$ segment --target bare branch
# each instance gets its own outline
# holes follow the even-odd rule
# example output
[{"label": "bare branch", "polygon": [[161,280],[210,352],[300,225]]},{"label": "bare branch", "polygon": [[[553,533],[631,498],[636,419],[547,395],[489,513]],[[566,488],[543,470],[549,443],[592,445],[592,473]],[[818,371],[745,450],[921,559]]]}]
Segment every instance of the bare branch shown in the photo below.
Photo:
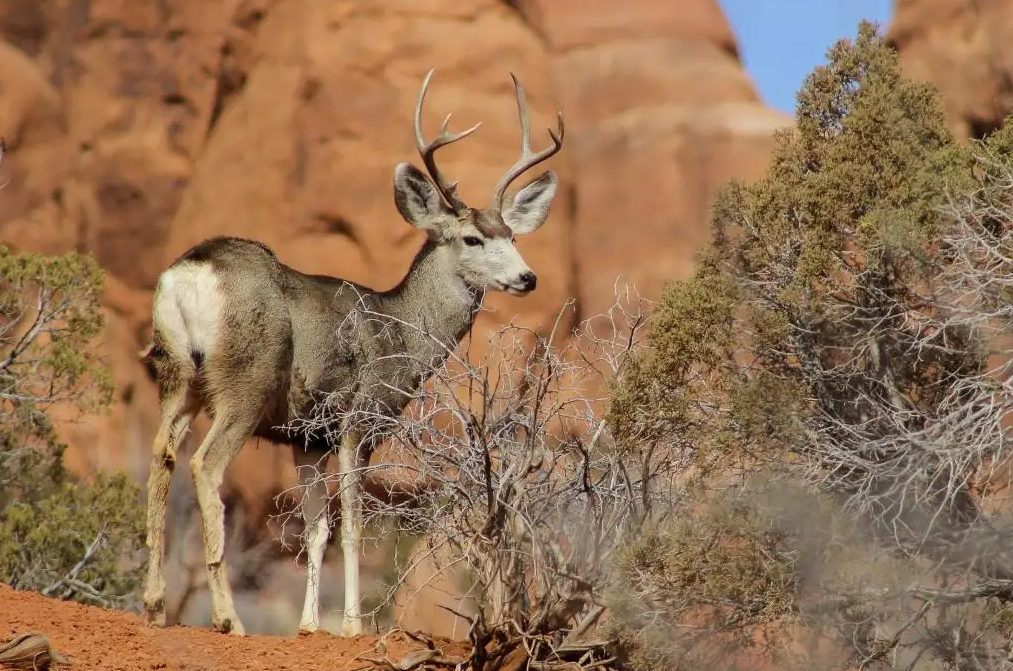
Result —
[{"label": "bare branch", "polygon": [[[616,374],[638,341],[645,322],[644,303],[627,291],[607,314],[566,334],[559,331],[566,317],[562,312],[547,335],[511,323],[491,333],[481,358],[470,355],[471,343],[460,353],[448,352],[446,363],[399,359],[397,365],[427,380],[417,398],[393,418],[383,405],[388,387],[370,387],[371,381],[385,379],[378,371],[393,362],[385,358],[366,363],[353,390],[342,390],[322,401],[320,413],[299,421],[298,428],[333,439],[349,431],[385,440],[383,463],[370,467],[374,481],[391,483],[388,492],[367,492],[366,520],[382,531],[424,539],[398,568],[397,576],[378,599],[386,605],[424,561],[436,567],[436,575],[465,577],[478,614],[470,616],[446,602],[439,605],[470,623],[477,646],[470,664],[481,669],[483,656],[510,654],[492,644],[501,635],[523,643],[532,662],[571,658],[560,637],[573,630],[578,638],[592,629],[603,611],[601,596],[610,579],[612,555],[646,519],[644,503],[670,509],[676,466],[661,453],[644,461],[619,451],[602,414],[609,404],[603,382]],[[390,320],[363,307],[350,317],[341,333],[353,333],[367,320]],[[608,655],[596,647],[580,668],[609,665]],[[419,338],[433,338],[418,325],[400,324],[417,330]],[[347,404],[348,393],[362,400]],[[411,496],[392,496],[410,490]]]}]

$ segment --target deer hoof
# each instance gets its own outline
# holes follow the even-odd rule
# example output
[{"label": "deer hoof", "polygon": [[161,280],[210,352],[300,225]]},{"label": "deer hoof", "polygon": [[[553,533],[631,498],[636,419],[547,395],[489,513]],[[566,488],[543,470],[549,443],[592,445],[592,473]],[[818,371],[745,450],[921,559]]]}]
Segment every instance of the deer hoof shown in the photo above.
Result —
[{"label": "deer hoof", "polygon": [[245,631],[243,625],[235,615],[231,617],[223,617],[213,621],[213,629],[220,633],[241,636],[245,635]]},{"label": "deer hoof", "polygon": [[347,619],[343,620],[342,629],[342,636],[347,637],[353,637],[362,634],[362,625],[360,619],[354,618],[356,619]]},{"label": "deer hoof", "polygon": [[147,625],[155,627],[166,627],[166,619],[165,608],[163,599],[159,599],[151,603],[144,603],[144,621]]}]

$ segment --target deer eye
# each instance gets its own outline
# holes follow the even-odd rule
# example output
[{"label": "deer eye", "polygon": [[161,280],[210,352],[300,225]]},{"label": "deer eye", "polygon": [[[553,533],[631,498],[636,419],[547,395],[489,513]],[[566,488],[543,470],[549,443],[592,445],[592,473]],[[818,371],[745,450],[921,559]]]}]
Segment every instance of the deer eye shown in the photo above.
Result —
[{"label": "deer eye", "polygon": [[462,239],[464,243],[469,246],[480,246],[484,244],[481,238],[473,236],[466,236]]}]

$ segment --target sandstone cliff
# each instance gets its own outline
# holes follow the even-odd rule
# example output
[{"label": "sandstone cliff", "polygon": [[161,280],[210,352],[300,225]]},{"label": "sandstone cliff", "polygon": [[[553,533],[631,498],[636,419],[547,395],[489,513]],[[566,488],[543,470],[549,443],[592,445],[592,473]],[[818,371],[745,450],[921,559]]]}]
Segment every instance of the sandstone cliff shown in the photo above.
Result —
[{"label": "sandstone cliff", "polygon": [[980,137],[998,127],[1013,108],[1013,0],[896,0],[895,13],[888,35],[899,51],[906,75],[930,82],[940,89],[953,131],[961,138]]},{"label": "sandstone cliff", "polygon": [[[0,132],[8,141],[0,241],[19,249],[50,252],[78,249],[94,253],[109,272],[105,301],[108,323],[103,345],[115,374],[119,401],[107,417],[68,430],[71,465],[80,472],[121,465],[143,482],[158,414],[154,387],[133,355],[147,338],[151,289],[160,270],[177,254],[206,235],[228,233],[256,237],[274,246],[284,260],[306,271],[336,274],[380,287],[396,282],[420,242],[418,234],[402,223],[393,206],[390,181],[395,163],[415,160],[409,116],[423,73],[438,68],[427,104],[427,128],[451,110],[458,128],[482,120],[481,132],[445,152],[444,164],[468,199],[484,201],[489,187],[514,157],[517,130],[508,70],[518,72],[528,90],[537,142],[558,107],[567,117],[567,145],[551,163],[563,184],[548,225],[519,244],[540,278],[539,291],[525,300],[497,297],[481,328],[515,317],[541,328],[566,297],[577,297],[586,316],[608,303],[617,274],[630,279],[648,296],[656,296],[664,280],[684,275],[706,233],[706,209],[713,187],[732,176],[756,177],[765,165],[772,130],[790,121],[759,103],[717,1],[599,0],[356,1],[262,0],[131,2],[120,0],[5,0],[0,7]],[[998,125],[1013,106],[1013,0],[898,0],[889,32],[908,74],[939,86],[956,134],[977,137]],[[249,507],[251,525],[260,530],[272,495],[292,482],[288,453],[259,440],[246,448],[229,473],[229,493]],[[303,577],[297,572],[283,589],[298,596]]]},{"label": "sandstone cliff", "polygon": [[[566,297],[576,296],[586,315],[608,304],[617,274],[630,278],[647,296],[656,296],[664,280],[684,274],[705,234],[708,193],[729,176],[757,176],[765,161],[772,131],[789,119],[762,106],[739,62],[733,36],[715,0],[676,4],[642,0],[617,5],[603,0],[563,2],[397,2],[234,0],[219,2],[128,3],[123,0],[11,0],[0,9],[0,127],[9,145],[0,240],[19,249],[57,252],[73,248],[94,252],[108,272],[106,348],[115,371],[121,401],[106,419],[72,435],[78,468],[123,464],[143,479],[158,412],[153,389],[134,355],[147,336],[150,293],[160,269],[190,245],[213,233],[252,236],[272,245],[283,259],[308,272],[337,274],[381,288],[396,283],[421,240],[401,219],[391,203],[391,173],[398,160],[416,160],[411,132],[411,109],[425,70],[438,67],[427,103],[429,128],[450,110],[461,127],[482,120],[481,132],[445,151],[442,166],[462,179],[462,196],[478,203],[515,155],[517,126],[508,71],[517,71],[528,91],[538,142],[557,107],[568,120],[565,150],[551,162],[563,181],[549,224],[518,244],[540,279],[538,292],[524,300],[496,295],[481,327],[516,317],[542,327]],[[248,492],[277,487],[237,464]],[[271,481],[280,469],[260,466]]]},{"label": "sandstone cliff", "polygon": [[[716,1],[500,0],[379,0],[252,0],[132,2],[125,0],[7,0],[0,7],[0,132],[8,141],[0,241],[19,249],[54,253],[76,248],[94,253],[109,273],[105,302],[109,319],[104,346],[115,375],[119,400],[107,417],[68,430],[71,465],[80,471],[119,464],[143,482],[158,418],[154,387],[134,356],[149,334],[150,293],[160,270],[187,247],[212,234],[253,236],[272,246],[283,260],[307,272],[334,274],[382,288],[398,281],[422,239],[399,218],[392,201],[391,173],[399,160],[417,161],[411,131],[411,110],[425,71],[438,68],[427,101],[427,129],[452,110],[457,129],[482,121],[480,132],[445,151],[440,164],[457,179],[464,199],[483,203],[497,177],[515,158],[518,130],[508,70],[518,73],[528,92],[536,144],[542,143],[557,108],[567,121],[566,145],[550,163],[563,182],[548,224],[518,244],[539,278],[539,289],[527,299],[496,296],[478,330],[515,318],[544,329],[566,297],[577,297],[586,316],[609,304],[616,276],[621,274],[655,298],[664,281],[688,273],[694,251],[706,237],[708,198],[714,186],[731,177],[756,177],[765,164],[773,130],[791,120],[763,106],[740,63],[733,37]],[[293,481],[288,452],[253,440],[230,469],[228,490],[247,504],[257,530],[275,494]]]}]

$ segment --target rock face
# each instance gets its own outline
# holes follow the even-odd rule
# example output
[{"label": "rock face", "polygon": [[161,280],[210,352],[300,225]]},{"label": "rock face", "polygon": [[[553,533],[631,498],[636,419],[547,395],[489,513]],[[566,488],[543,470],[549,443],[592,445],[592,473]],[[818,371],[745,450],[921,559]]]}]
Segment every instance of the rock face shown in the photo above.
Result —
[{"label": "rock face", "polygon": [[998,127],[1013,108],[1013,0],[896,0],[894,7],[895,15],[887,35],[899,51],[906,76],[931,82],[941,91],[953,131],[959,138],[980,137]]},{"label": "rock face", "polygon": [[[280,257],[307,272],[334,274],[381,288],[392,286],[405,274],[423,236],[404,222],[393,207],[392,172],[399,160],[419,163],[412,134],[412,110],[423,76],[432,65],[438,68],[426,100],[424,123],[428,134],[436,133],[437,122],[450,111],[460,129],[481,120],[483,128],[465,141],[441,151],[440,168],[461,181],[460,191],[467,202],[484,207],[493,184],[516,157],[518,126],[509,69],[521,75],[535,120],[551,119],[556,107],[544,55],[534,33],[510,10],[498,2],[387,2],[383,12],[373,3],[294,1],[280,3],[260,21],[248,61],[239,65],[241,85],[232,94],[194,163],[192,178],[171,223],[162,258],[163,264],[210,234],[255,236],[275,249]],[[553,218],[536,234],[518,241],[521,251],[539,276],[539,292],[523,301],[498,295],[489,302],[497,313],[485,321],[507,320],[517,312],[524,321],[537,323],[563,300],[569,259],[566,195],[557,201]],[[555,162],[567,193],[570,183],[566,163]],[[544,129],[534,142],[548,141]]]},{"label": "rock face", "polygon": [[608,0],[525,0],[521,10],[544,39],[562,107],[566,111],[571,134],[566,153],[577,187],[574,198],[573,283],[584,316],[594,315],[611,305],[617,275],[633,283],[644,296],[656,297],[664,282],[688,274],[695,252],[706,239],[709,199],[714,187],[732,177],[757,178],[765,165],[773,131],[791,122],[786,116],[759,103],[756,88],[741,67],[734,38],[716,0],[677,3],[653,1],[615,3]]},{"label": "rock face", "polygon": [[[401,220],[393,204],[392,173],[400,160],[418,163],[410,121],[418,88],[427,69],[438,68],[426,100],[425,127],[433,134],[443,116],[453,111],[452,130],[483,122],[479,132],[442,152],[441,164],[470,204],[484,205],[494,182],[516,157],[518,129],[509,70],[518,74],[527,89],[535,146],[549,141],[545,129],[561,108],[568,127],[563,151],[546,165],[558,171],[562,183],[547,225],[517,243],[539,278],[538,291],[526,299],[495,295],[478,323],[477,333],[513,319],[545,330],[566,298],[577,297],[585,317],[610,304],[617,274],[633,281],[643,295],[656,298],[664,281],[685,275],[707,231],[707,201],[714,186],[731,177],[755,178],[764,167],[773,130],[791,120],[762,106],[740,63],[732,35],[716,1],[501,0],[377,0],[239,0],[133,3],[122,0],[7,0],[0,9],[0,132],[8,141],[0,241],[19,249],[54,253],[75,249],[93,252],[109,273],[105,302],[109,321],[104,345],[118,384],[119,400],[109,415],[68,431],[71,465],[80,471],[121,464],[143,482],[159,415],[154,387],[135,355],[149,335],[151,292],[159,272],[187,247],[213,234],[236,234],[260,239],[300,271],[333,274],[384,289],[400,280],[421,242],[421,235]],[[272,496],[294,481],[287,451],[253,440],[228,471],[228,491],[250,508],[253,527],[260,530]]]}]

